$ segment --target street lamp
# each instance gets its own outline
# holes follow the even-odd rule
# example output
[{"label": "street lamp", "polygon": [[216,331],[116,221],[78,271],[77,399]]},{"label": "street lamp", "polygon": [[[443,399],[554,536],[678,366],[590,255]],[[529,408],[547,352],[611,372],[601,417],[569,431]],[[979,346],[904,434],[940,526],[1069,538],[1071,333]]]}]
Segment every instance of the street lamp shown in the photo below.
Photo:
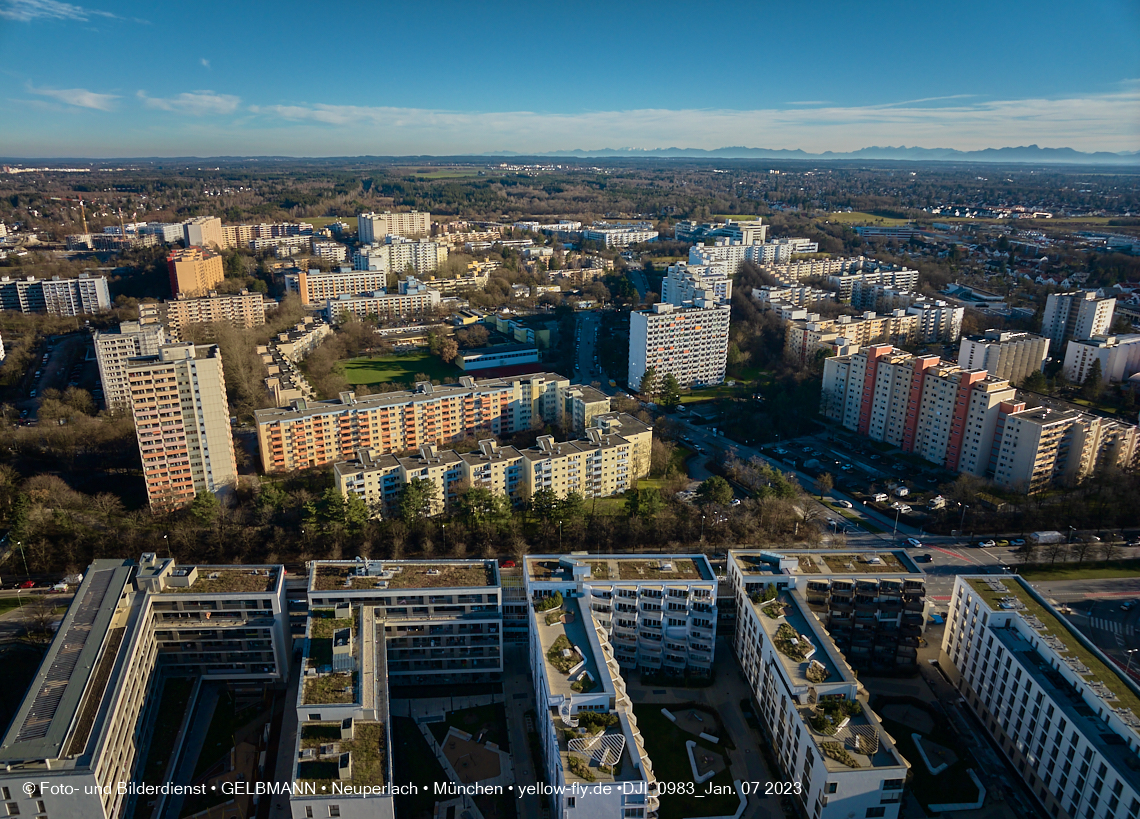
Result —
[{"label": "street lamp", "polygon": [[1067,543],[1071,543],[1073,534],[1075,530],[1075,526],[1069,525],[1069,533]]},{"label": "street lamp", "polygon": [[703,536],[705,520],[706,515],[702,514],[702,523],[701,530],[700,541],[703,542]]},{"label": "street lamp", "polygon": [[966,511],[969,507],[968,504],[961,504],[963,507],[959,530],[961,534],[964,530],[964,520]]},{"label": "street lamp", "polygon": [[892,534],[893,535],[897,534],[897,528],[900,512],[901,514],[901,506],[896,507],[896,516],[893,529]]},{"label": "street lamp", "polygon": [[25,574],[27,579],[30,579],[30,574],[27,563],[26,559],[26,555],[21,541],[16,541],[17,548],[19,547],[24,566],[25,566]]},{"label": "street lamp", "polygon": [[1139,649],[1130,649],[1125,652],[1128,656],[1128,662],[1126,666],[1126,675],[1130,674],[1130,666],[1134,655]]}]

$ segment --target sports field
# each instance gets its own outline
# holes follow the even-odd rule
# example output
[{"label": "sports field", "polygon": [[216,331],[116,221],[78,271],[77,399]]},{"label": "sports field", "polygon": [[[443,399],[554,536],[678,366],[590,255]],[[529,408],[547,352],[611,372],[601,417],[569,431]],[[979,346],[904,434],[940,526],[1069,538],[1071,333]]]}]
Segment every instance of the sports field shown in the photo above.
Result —
[{"label": "sports field", "polygon": [[446,383],[457,382],[462,371],[456,366],[442,362],[439,358],[426,352],[346,359],[338,364],[346,379],[351,385],[396,382],[411,384],[418,373],[424,373],[432,379]]},{"label": "sports field", "polygon": [[358,230],[358,220],[356,216],[345,216],[343,217],[303,217],[299,220],[311,224],[316,228],[322,228],[332,223],[339,221],[347,223],[352,231]]},{"label": "sports field", "polygon": [[908,220],[885,217],[863,212],[837,212],[824,214],[825,221],[846,224],[891,227],[902,226],[908,224]]}]

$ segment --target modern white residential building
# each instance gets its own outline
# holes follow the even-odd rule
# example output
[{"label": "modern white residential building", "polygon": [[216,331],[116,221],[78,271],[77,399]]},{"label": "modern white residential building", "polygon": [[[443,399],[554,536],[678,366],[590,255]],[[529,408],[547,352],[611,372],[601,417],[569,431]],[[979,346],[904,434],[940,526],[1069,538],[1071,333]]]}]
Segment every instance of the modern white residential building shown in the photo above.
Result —
[{"label": "modern white residential building", "polygon": [[[99,559],[89,566],[32,683],[0,745],[0,792],[7,816],[50,817],[54,819],[107,819],[131,815],[138,800],[155,798],[133,795],[123,785],[140,782],[169,677],[182,676],[205,680],[251,685],[284,684],[291,653],[285,610],[284,572],[281,566],[179,566],[171,559],[144,553],[140,561]],[[185,730],[192,716],[189,709],[182,721]]]},{"label": "modern white residential building", "polygon": [[1053,293],[1048,295],[1042,325],[1042,335],[1049,338],[1055,350],[1061,350],[1069,340],[1086,340],[1095,336],[1106,335],[1111,328],[1116,299],[1112,297],[1100,297],[1097,291],[1079,291],[1072,293]]},{"label": "modern white residential building", "polygon": [[386,236],[393,235],[408,237],[427,236],[431,231],[430,212],[385,212],[378,214],[373,212],[363,213],[358,216],[358,239],[361,244],[366,244],[383,242]]},{"label": "modern white residential building", "polygon": [[339,242],[313,239],[311,243],[311,251],[313,256],[323,261],[335,264],[339,264],[345,262],[347,255],[347,247]]},{"label": "modern white residential building", "polygon": [[1089,339],[1071,340],[1066,344],[1063,371],[1070,383],[1083,384],[1095,361],[1099,361],[1101,366],[1101,379],[1103,383],[1124,382],[1140,370],[1140,334],[1115,336],[1098,335]]},{"label": "modern white residential building", "polygon": [[399,281],[399,292],[394,294],[380,292],[356,295],[342,295],[326,300],[323,312],[325,319],[333,323],[340,323],[345,315],[350,313],[362,319],[374,315],[382,319],[427,314],[439,309],[441,298],[439,291],[430,288],[412,277]]},{"label": "modern white residential building", "polygon": [[228,246],[220,218],[208,216],[202,216],[193,218],[182,223],[184,244],[188,247],[198,246],[203,247],[212,246],[218,249],[224,249]]},{"label": "modern white residential building", "polygon": [[654,241],[658,238],[658,232],[648,223],[626,224],[613,224],[602,222],[597,222],[581,231],[581,240],[598,242],[607,247],[626,247],[630,245]]},{"label": "modern white residential building", "polygon": [[762,244],[766,241],[768,226],[763,224],[761,220],[739,220],[729,219],[722,223],[709,223],[701,224],[694,221],[681,221],[674,226],[674,237],[680,241],[696,242],[720,239],[746,246]]},{"label": "modern white residential building", "polygon": [[1140,751],[1140,688],[1029,584],[1017,576],[957,576],[948,611],[939,664],[1041,804],[1041,815],[1061,819],[1130,819],[1140,814],[1140,775],[1136,761]]},{"label": "modern white residential building", "polygon": [[984,369],[992,375],[1009,381],[1018,386],[1032,373],[1041,371],[1048,356],[1050,340],[1042,336],[1026,333],[1013,333],[988,329],[982,337],[966,337],[961,340],[957,363],[963,368],[969,370]]},{"label": "modern white residential building", "polygon": [[[915,648],[900,644],[899,631],[907,631],[914,647],[922,630],[925,588],[922,575],[903,553],[826,555],[804,555],[816,571],[806,573],[799,555],[755,551],[729,552],[728,571],[737,610],[736,653],[784,777],[801,783],[801,792],[792,795],[814,819],[847,819],[852,816],[897,818],[910,765],[869,706],[865,690],[828,629],[851,633],[847,645],[860,647],[870,661],[888,667],[913,662]],[[893,630],[876,622],[881,618],[894,622]],[[832,569],[829,557],[841,570]]]},{"label": "modern white residential building", "polygon": [[364,245],[355,252],[353,258],[353,266],[358,270],[404,273],[409,267],[417,274],[426,274],[436,271],[448,257],[449,251],[446,244],[428,240],[414,241],[396,236],[389,242]]},{"label": "modern white residential building", "polygon": [[956,306],[941,300],[920,299],[910,304],[906,309],[907,314],[917,316],[916,339],[927,343],[938,341],[950,343],[957,342],[961,335],[961,329],[965,307]]},{"label": "modern white residential building", "polygon": [[158,355],[160,347],[169,342],[164,326],[158,323],[121,322],[118,332],[94,331],[93,336],[96,356],[105,402],[108,409],[130,411],[131,399],[127,370],[127,360],[133,357]]},{"label": "modern white residential building", "polygon": [[730,305],[698,299],[689,306],[682,307],[664,303],[655,304],[650,310],[630,312],[630,340],[627,379],[630,389],[638,389],[646,369],[653,367],[659,379],[671,373],[683,387],[717,385],[724,380],[726,369],[730,315]]},{"label": "modern white residential building", "polygon": [[70,317],[107,311],[112,306],[106,277],[82,273],[78,277],[66,279],[56,276],[49,279],[38,279],[31,276],[21,279],[13,279],[7,276],[0,277],[0,309],[20,311],[24,313],[46,313]]},{"label": "modern white residential building", "polygon": [[188,505],[200,491],[219,493],[232,488],[238,477],[220,349],[216,345],[169,344],[160,347],[156,354],[129,359],[126,366],[131,405],[149,500],[153,511],[167,511]]}]

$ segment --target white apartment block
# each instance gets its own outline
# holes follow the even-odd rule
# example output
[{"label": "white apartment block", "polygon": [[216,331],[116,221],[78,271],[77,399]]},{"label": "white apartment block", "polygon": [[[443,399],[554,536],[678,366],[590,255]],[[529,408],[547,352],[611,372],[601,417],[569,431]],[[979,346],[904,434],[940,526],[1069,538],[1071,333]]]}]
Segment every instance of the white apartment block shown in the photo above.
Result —
[{"label": "white apartment block", "polygon": [[[561,609],[542,612],[527,608],[531,672],[537,704],[536,728],[542,748],[542,780],[555,790],[550,800],[550,819],[638,819],[655,815],[660,806],[656,780],[610,640],[581,598],[564,598]],[[597,728],[578,738],[572,735],[580,724]]]},{"label": "white apartment block", "polygon": [[822,348],[834,351],[841,347],[853,346],[859,348],[878,343],[903,344],[915,339],[918,331],[919,317],[900,309],[884,315],[869,311],[859,316],[841,315],[834,319],[821,319],[819,314],[808,313],[805,318],[789,321],[785,329],[785,342],[784,355],[790,360],[803,364],[808,363]]},{"label": "white apartment block", "polygon": [[184,237],[184,230],[181,223],[168,223],[152,222],[137,229],[140,236],[145,235],[154,235],[159,241],[169,244],[178,241]]},{"label": "white apartment block", "polygon": [[1132,375],[1140,371],[1140,334],[1115,336],[1098,336],[1081,340],[1074,339],[1067,342],[1063,367],[1064,376],[1072,383],[1080,384],[1084,382],[1095,361],[1100,361],[1102,383],[1127,381]]},{"label": "white apartment block", "polygon": [[674,226],[674,236],[677,240],[695,242],[722,239],[745,246],[762,244],[766,241],[768,226],[763,224],[761,220],[740,221],[729,219],[722,223],[709,223],[701,224],[694,221],[681,221]]},{"label": "white apartment block", "polygon": [[427,236],[431,231],[430,213],[414,211],[393,213],[385,211],[379,214],[373,212],[363,213],[358,216],[358,241],[362,244],[366,244],[383,242],[386,236],[393,235],[408,237]]},{"label": "white apartment block", "polygon": [[1133,819],[1140,814],[1140,780],[1135,759],[1140,752],[1140,690],[1105,654],[1069,623],[1046,599],[1017,575],[996,577],[958,575],[955,582],[938,662],[1012,766],[1016,768],[1041,806],[1041,815],[1058,819]]},{"label": "white apartment block", "polygon": [[[916,649],[899,643],[892,631],[906,630],[914,647],[922,630],[924,586],[921,572],[887,569],[882,561],[829,578],[830,567],[817,565],[817,573],[801,574],[799,556],[764,552],[731,552],[728,557],[729,577],[737,608],[736,654],[785,779],[799,782],[803,790],[796,797],[808,816],[818,819],[848,819],[853,816],[897,818],[910,766],[867,703],[866,694],[848,660],[858,647],[869,659],[890,667],[909,661]],[[849,634],[842,652],[828,629]],[[876,622],[881,618],[897,622],[891,631]],[[828,717],[828,706],[840,709]],[[910,626],[896,625],[900,618]],[[816,563],[814,554],[805,558]]]},{"label": "white apartment block", "polygon": [[347,257],[347,247],[339,242],[327,241],[322,241],[314,239],[311,244],[311,251],[313,256],[323,261],[335,264],[339,264],[345,262]]},{"label": "white apartment block", "polygon": [[961,340],[957,363],[966,370],[984,369],[992,375],[1020,385],[1031,373],[1041,371],[1048,356],[1050,342],[1048,338],[1028,333],[1013,333],[987,329],[983,337],[968,337]]},{"label": "white apartment block", "polygon": [[200,491],[219,493],[231,488],[238,478],[220,349],[215,345],[170,344],[160,347],[155,355],[127,359],[126,367],[133,415],[149,501],[154,511],[175,509],[188,505]]},{"label": "white apartment block", "polygon": [[457,384],[436,387],[424,381],[411,390],[371,395],[358,399],[353,392],[342,393],[338,400],[296,404],[289,408],[259,410],[255,412],[263,470],[271,473],[324,465],[353,458],[358,449],[371,448],[383,453],[413,450],[427,444],[443,445],[484,434],[508,435],[531,428],[533,424],[561,424],[570,380],[554,373],[536,373],[517,377],[479,380],[467,375]]},{"label": "white apartment block", "polygon": [[818,253],[818,243],[799,238],[786,238],[753,244],[746,244],[726,238],[718,238],[711,244],[702,242],[689,249],[689,265],[706,265],[720,263],[728,265],[734,273],[745,260],[764,266],[781,265],[789,263],[793,254]]},{"label": "white apartment block", "polygon": [[449,250],[446,244],[427,240],[417,241],[406,240],[399,237],[390,237],[396,240],[389,243],[368,244],[359,248],[353,255],[353,266],[358,270],[404,273],[409,267],[416,273],[423,274],[434,272],[448,258]]},{"label": "white apartment block", "polygon": [[340,323],[345,315],[350,313],[362,319],[374,315],[381,319],[418,315],[433,312],[439,308],[441,301],[441,296],[438,290],[431,289],[410,277],[399,282],[399,293],[387,294],[382,292],[358,295],[343,295],[326,300],[323,312],[326,319],[331,322]]},{"label": "white apartment block", "polygon": [[350,270],[342,268],[336,271],[328,272],[299,270],[286,272],[283,277],[286,292],[299,294],[306,305],[316,305],[347,295],[382,293],[386,292],[388,274],[386,270]]},{"label": "white apartment block", "polygon": [[1084,340],[1109,333],[1116,301],[1113,297],[1101,298],[1096,291],[1079,291],[1072,293],[1053,293],[1048,296],[1043,318],[1041,334],[1049,338],[1054,348],[1058,350],[1069,340]]},{"label": "white apartment block", "polygon": [[809,277],[831,276],[855,273],[866,270],[874,270],[878,268],[878,262],[864,257],[844,257],[837,258],[805,260],[765,266],[766,271],[780,280],[789,282],[800,281]]},{"label": "white apartment block", "polygon": [[84,272],[76,278],[65,279],[55,276],[50,279],[40,279],[30,276],[23,279],[14,279],[7,276],[0,277],[0,309],[19,311],[25,313],[45,313],[70,317],[107,311],[112,307],[106,276],[93,277]]},{"label": "white apartment block", "polygon": [[659,234],[649,223],[627,224],[611,224],[603,222],[599,222],[582,230],[581,235],[582,240],[602,243],[606,247],[627,247],[634,244],[644,243],[656,240]]},{"label": "white apartment block", "polygon": [[727,265],[719,263],[708,265],[688,265],[683,262],[669,266],[662,282],[661,301],[678,306],[700,299],[715,303],[726,303],[731,300],[732,282]]},{"label": "white apartment block", "polygon": [[[30,687],[0,746],[0,786],[7,815],[67,819],[106,819],[132,815],[138,797],[120,790],[119,784],[139,781],[159,710],[167,674],[247,684],[284,684],[291,654],[285,610],[284,572],[280,566],[181,566],[145,553],[138,564],[129,560],[98,559],[90,565]],[[190,708],[183,721],[188,728]],[[30,793],[23,786],[34,783]]]},{"label": "white apartment block", "polygon": [[[804,307],[823,301],[835,301],[835,292],[811,287],[807,285],[792,285],[790,286],[764,286],[760,288],[753,288],[751,297],[759,303],[763,309],[770,309],[774,303],[783,303],[798,307]],[[808,311],[804,310],[803,315],[794,317],[805,319]],[[780,315],[787,321],[793,316]]]},{"label": "white apartment block", "polygon": [[839,301],[858,304],[867,299],[863,294],[867,289],[879,286],[900,290],[913,291],[918,285],[919,276],[917,271],[905,268],[897,269],[888,266],[874,267],[875,263],[867,259],[867,265],[862,269],[854,267],[842,272],[828,274],[829,284],[837,289]]},{"label": "white apartment block", "polygon": [[650,310],[630,312],[630,340],[627,378],[630,389],[638,389],[647,368],[653,367],[659,379],[671,373],[683,387],[717,385],[724,380],[727,360],[730,305],[714,304],[698,299],[691,308],[664,303],[655,304]]},{"label": "white apartment block", "polygon": [[220,218],[207,216],[193,218],[182,223],[183,233],[183,241],[187,247],[198,246],[204,247],[212,246],[218,249],[224,249],[228,247]]},{"label": "white apartment block", "polygon": [[107,408],[113,410],[129,410],[131,405],[130,389],[127,374],[127,360],[133,357],[158,355],[159,348],[169,342],[163,325],[156,323],[122,322],[117,332],[94,331],[93,338],[100,379]]},{"label": "white apartment block", "polygon": [[941,300],[921,299],[910,304],[906,309],[907,314],[917,316],[916,337],[919,341],[928,342],[941,341],[951,343],[958,341],[961,335],[961,329],[965,308],[953,305]]}]

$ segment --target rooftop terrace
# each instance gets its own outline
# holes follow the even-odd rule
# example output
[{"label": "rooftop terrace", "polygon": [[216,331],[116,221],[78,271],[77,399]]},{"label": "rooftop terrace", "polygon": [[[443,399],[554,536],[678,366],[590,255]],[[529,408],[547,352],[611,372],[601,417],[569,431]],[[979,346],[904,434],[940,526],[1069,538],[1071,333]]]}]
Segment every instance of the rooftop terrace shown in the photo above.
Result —
[{"label": "rooftop terrace", "polygon": [[675,556],[652,557],[597,556],[563,557],[532,558],[527,560],[527,569],[532,580],[539,581],[572,580],[572,573],[565,561],[572,560],[590,567],[590,580],[618,580],[640,582],[683,580],[701,580],[714,581],[714,577],[703,559]]},{"label": "rooftop terrace", "polygon": [[598,686],[595,690],[601,690],[601,680],[598,663],[591,648],[588,630],[593,628],[592,623],[584,618],[576,598],[569,598],[564,601],[562,618],[549,617],[553,613],[531,612],[545,659],[544,666],[551,695],[562,695],[568,699],[577,693],[588,693],[573,689],[574,682],[585,672]]},{"label": "rooftop terrace", "polygon": [[197,568],[197,577],[190,586],[179,586],[167,585],[163,593],[220,594],[225,593],[259,593],[272,592],[277,586],[279,567],[238,568],[223,566],[180,566],[174,573],[187,572],[193,568]]},{"label": "rooftop terrace", "polygon": [[[342,738],[342,728],[340,722],[305,722],[300,725],[299,756],[297,767],[297,781],[314,783],[317,793],[330,794],[334,782],[355,787],[386,785],[387,755],[386,730],[381,722],[354,720],[351,738]],[[344,780],[340,776],[341,754],[350,753],[351,765],[350,776]]]},{"label": "rooftop terrace", "polygon": [[382,589],[481,587],[496,585],[496,573],[492,562],[481,561],[448,562],[447,561],[417,563],[381,563],[377,569],[377,562],[318,562],[312,574],[311,589],[315,591]]},{"label": "rooftop terrace", "polygon": [[1136,717],[1140,719],[1140,698],[1116,671],[1107,665],[1083,644],[1062,619],[1040,603],[1016,580],[1005,576],[998,582],[996,578],[966,577],[965,582],[995,611],[1016,611],[1036,633],[1060,655],[1071,654],[1088,672],[1079,674],[1092,688],[1101,686],[1117,698],[1105,701],[1111,708],[1129,708]]},{"label": "rooftop terrace", "polygon": [[732,552],[733,557],[742,574],[777,574],[778,566],[770,559],[764,559],[770,555],[777,554],[782,557],[796,561],[798,565],[792,569],[791,574],[848,575],[922,574],[919,570],[908,565],[909,559],[902,559],[898,553],[889,550],[877,551],[782,551],[776,552]]}]

